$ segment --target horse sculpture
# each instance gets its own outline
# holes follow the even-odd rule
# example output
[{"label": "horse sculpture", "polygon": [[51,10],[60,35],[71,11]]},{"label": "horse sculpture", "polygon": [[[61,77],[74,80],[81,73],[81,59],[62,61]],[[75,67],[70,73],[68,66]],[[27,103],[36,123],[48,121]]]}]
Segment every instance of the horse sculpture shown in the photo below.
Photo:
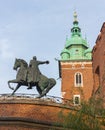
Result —
[{"label": "horse sculpture", "polygon": [[[27,62],[22,59],[15,59],[15,61],[13,69],[16,70],[17,70],[17,73],[16,78],[17,79],[11,80],[8,81],[8,85],[10,89],[14,90],[11,95],[15,95],[13,94],[21,87],[19,86],[25,85],[23,86],[28,86],[27,78],[28,70],[28,66]],[[40,98],[47,94],[52,87],[56,84],[56,82],[54,78],[48,78],[42,74],[40,74],[40,79],[36,84],[35,82],[31,83],[31,87],[37,86],[36,87],[37,90],[39,94],[38,98],[39,97]],[[17,83],[17,84],[16,88],[11,87],[10,83]]]}]

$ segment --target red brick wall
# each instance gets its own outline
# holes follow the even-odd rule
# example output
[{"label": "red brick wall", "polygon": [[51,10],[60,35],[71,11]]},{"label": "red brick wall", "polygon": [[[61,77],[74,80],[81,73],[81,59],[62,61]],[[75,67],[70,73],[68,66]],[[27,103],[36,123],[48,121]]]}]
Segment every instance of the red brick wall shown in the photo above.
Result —
[{"label": "red brick wall", "polygon": [[[43,130],[41,129],[45,130],[54,129],[59,121],[59,114],[62,110],[63,114],[65,114],[69,113],[71,111],[70,107],[65,108],[63,104],[59,104],[51,101],[45,101],[42,99],[37,99],[39,100],[33,99],[29,99],[31,100],[25,99],[17,99],[19,98],[12,99],[11,96],[9,100],[9,98],[0,100],[0,130]],[[57,130],[60,128],[58,127],[56,129]]]},{"label": "red brick wall", "polygon": [[[103,97],[105,96],[105,23],[103,23],[103,25],[101,29],[100,33],[97,38],[96,43],[93,49],[93,70],[94,82],[94,86],[93,93],[94,95],[96,91],[99,87],[101,88],[100,91],[100,96]],[[97,69],[98,71],[98,76],[97,73]]]},{"label": "red brick wall", "polygon": [[[90,61],[83,61],[85,62],[81,61],[83,62],[61,62],[61,75],[62,79],[61,90],[63,93],[62,92],[63,97],[67,99],[71,99],[71,100],[73,99],[73,95],[79,95],[81,96],[81,100],[87,100],[91,97],[93,86],[93,81],[92,66],[92,62]],[[75,87],[75,83],[74,76],[75,78],[75,73],[77,73],[77,72],[81,73],[83,77],[83,86],[81,87]]]},{"label": "red brick wall", "polygon": [[[61,123],[62,120],[63,122],[63,118],[61,118],[60,114],[62,111],[63,115],[67,115],[69,113],[75,113],[76,111],[76,110],[70,107],[65,105],[52,102],[48,101],[32,99],[29,100],[24,98],[25,99],[14,98],[16,99],[0,99],[0,130],[64,130],[66,129],[58,126],[57,128],[57,124]],[[60,115],[60,119],[59,117]],[[38,121],[40,122],[37,122]]]}]

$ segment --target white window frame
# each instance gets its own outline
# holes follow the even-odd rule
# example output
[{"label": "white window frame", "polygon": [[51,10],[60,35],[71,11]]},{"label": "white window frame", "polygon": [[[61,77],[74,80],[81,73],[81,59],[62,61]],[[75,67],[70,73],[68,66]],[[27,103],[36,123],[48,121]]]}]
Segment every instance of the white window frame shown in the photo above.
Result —
[{"label": "white window frame", "polygon": [[[74,105],[80,105],[81,104],[80,95],[74,95],[73,97],[73,101]],[[76,99],[77,97],[79,101],[77,102],[79,103],[76,103]]]},{"label": "white window frame", "polygon": [[[75,73],[75,75],[74,75],[74,84],[75,84],[75,87],[83,87],[83,76],[82,76],[82,73],[78,72]],[[78,77],[77,77],[78,76]],[[78,80],[78,81],[77,81]],[[78,82],[78,83],[77,83]]]}]

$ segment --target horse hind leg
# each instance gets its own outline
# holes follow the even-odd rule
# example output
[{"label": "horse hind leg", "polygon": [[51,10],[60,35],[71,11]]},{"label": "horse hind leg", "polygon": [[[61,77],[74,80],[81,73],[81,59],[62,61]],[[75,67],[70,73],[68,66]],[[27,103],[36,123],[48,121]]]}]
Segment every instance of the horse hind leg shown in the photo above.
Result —
[{"label": "horse hind leg", "polygon": [[44,96],[46,96],[46,95],[52,87],[49,81],[48,87],[43,90],[41,94],[40,94],[38,98],[40,98]]},{"label": "horse hind leg", "polygon": [[39,94],[41,95],[42,93],[42,91],[40,87],[36,86],[36,88]]},{"label": "horse hind leg", "polygon": [[44,90],[42,90],[42,93],[37,97],[40,98],[46,95],[50,90],[50,89],[54,87],[56,83],[55,79],[51,78],[50,78],[48,82],[48,84]]},{"label": "horse hind leg", "polygon": [[46,88],[43,90],[41,95],[39,96],[41,97],[45,96],[50,90],[51,89],[53,88],[56,83],[57,82],[53,79],[49,79],[49,83],[47,87],[48,88]]}]

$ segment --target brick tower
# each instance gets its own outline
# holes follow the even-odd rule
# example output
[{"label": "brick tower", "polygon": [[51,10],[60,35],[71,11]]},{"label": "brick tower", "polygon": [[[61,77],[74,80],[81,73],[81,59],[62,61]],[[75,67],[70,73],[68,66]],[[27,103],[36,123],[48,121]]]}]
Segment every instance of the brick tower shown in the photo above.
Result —
[{"label": "brick tower", "polygon": [[74,105],[77,105],[81,103],[81,101],[86,100],[86,101],[91,97],[93,86],[93,82],[92,65],[92,50],[88,47],[86,39],[83,39],[81,35],[81,27],[80,29],[78,25],[79,23],[77,19],[77,15],[75,11],[74,13],[74,17],[73,26],[71,29],[71,37],[66,39],[66,43],[65,46],[60,55],[61,55],[61,59],[59,61],[59,71],[61,79],[61,87],[62,97],[68,99],[73,100]]}]

